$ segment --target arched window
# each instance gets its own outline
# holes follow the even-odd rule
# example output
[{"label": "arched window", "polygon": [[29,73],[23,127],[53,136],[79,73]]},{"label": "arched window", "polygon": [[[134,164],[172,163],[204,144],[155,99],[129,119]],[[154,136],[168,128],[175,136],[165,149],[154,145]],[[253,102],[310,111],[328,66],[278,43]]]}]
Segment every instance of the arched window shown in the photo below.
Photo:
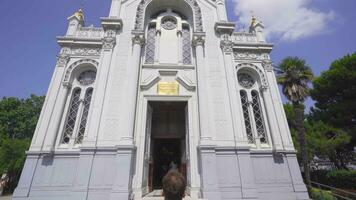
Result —
[{"label": "arched window", "polygon": [[148,28],[147,33],[147,37],[146,35],[147,41],[146,45],[145,58],[145,62],[148,63],[154,63],[155,55],[156,31],[156,25],[152,23],[151,23]]},{"label": "arched window", "polygon": [[72,145],[81,144],[83,140],[86,128],[90,107],[93,91],[93,85],[95,81],[96,75],[96,71],[89,69],[90,70],[81,71],[73,80],[72,86],[71,97],[68,103],[68,107],[64,125],[63,132],[60,142],[60,144]]},{"label": "arched window", "polygon": [[237,78],[238,76],[238,82],[241,88],[240,93],[241,102],[244,120],[245,127],[248,140],[248,142],[257,146],[260,146],[268,143],[266,129],[263,114],[261,102],[260,95],[258,91],[259,85],[255,78],[247,72],[239,72]]},{"label": "arched window", "polygon": [[151,16],[149,23],[147,23],[146,32],[146,39],[145,56],[144,60],[146,64],[152,64],[156,62],[164,64],[180,64],[187,65],[192,64],[191,36],[191,32],[190,25],[185,16],[178,12],[168,8],[168,10],[160,11]]}]

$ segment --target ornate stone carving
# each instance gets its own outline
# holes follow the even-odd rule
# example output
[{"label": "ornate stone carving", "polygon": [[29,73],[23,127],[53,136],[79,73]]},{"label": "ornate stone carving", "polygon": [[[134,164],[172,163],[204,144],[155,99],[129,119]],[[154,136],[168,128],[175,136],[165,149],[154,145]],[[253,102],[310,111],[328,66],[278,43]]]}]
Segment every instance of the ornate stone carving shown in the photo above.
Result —
[{"label": "ornate stone carving", "polygon": [[91,26],[87,27],[80,27],[77,31],[75,37],[82,38],[99,38],[103,37],[104,33],[104,32],[103,28],[99,27],[96,27]]},{"label": "ornate stone carving", "polygon": [[266,71],[270,72],[273,71],[273,65],[272,61],[268,60],[266,60],[262,62],[262,65]]},{"label": "ornate stone carving", "polygon": [[133,44],[139,44],[141,47],[145,42],[144,33],[140,31],[134,31],[132,32],[133,36],[132,38]]},{"label": "ornate stone carving", "polygon": [[[201,10],[196,0],[183,0],[190,5],[193,11],[194,15],[194,27],[195,31],[199,31],[199,32],[203,31],[202,17]],[[138,6],[136,14],[135,26],[135,30],[143,30],[145,10],[147,6],[152,0],[141,0],[140,4]]]},{"label": "ornate stone carving", "polygon": [[233,52],[233,42],[231,40],[229,35],[225,34],[223,35],[222,35],[220,43],[220,47],[221,47],[223,52],[228,53],[229,53]]},{"label": "ornate stone carving", "polygon": [[193,36],[193,40],[192,42],[193,46],[204,46],[205,42],[205,34],[203,33],[195,33]]},{"label": "ornate stone carving", "polygon": [[234,51],[234,59],[237,60],[268,60],[269,58],[269,57],[268,53],[260,53],[248,52],[244,52]]},{"label": "ornate stone carving", "polygon": [[162,28],[166,29],[167,30],[171,30],[176,28],[177,26],[177,22],[175,18],[171,17],[167,16],[169,17],[165,17],[162,19],[162,23],[161,24]]},{"label": "ornate stone carving", "polygon": [[63,81],[64,83],[69,82],[70,76],[73,70],[73,69],[82,64],[86,63],[91,65],[95,67],[96,68],[97,68],[99,63],[97,61],[90,59],[82,59],[80,60],[75,62],[68,67],[65,73],[65,76]]},{"label": "ornate stone carving", "polygon": [[62,53],[57,56],[57,61],[56,66],[59,67],[65,67],[69,61],[70,58],[69,55],[66,54],[66,53]]},{"label": "ornate stone carving", "polygon": [[103,46],[102,44],[102,49],[111,50],[116,44],[116,38],[114,37],[104,37],[102,40]]},{"label": "ornate stone carving", "polygon": [[246,73],[239,73],[238,76],[238,81],[241,86],[249,89],[250,88],[255,84],[255,80],[250,75]]},{"label": "ornate stone carving", "polygon": [[236,66],[237,70],[239,70],[243,68],[246,68],[247,70],[251,70],[251,69],[255,71],[258,74],[261,81],[261,87],[268,87],[268,84],[264,71],[263,71],[257,66],[251,63],[241,63]]},{"label": "ornate stone carving", "polygon": [[256,43],[258,42],[256,34],[243,32],[234,32],[232,35],[232,40],[236,43]]}]

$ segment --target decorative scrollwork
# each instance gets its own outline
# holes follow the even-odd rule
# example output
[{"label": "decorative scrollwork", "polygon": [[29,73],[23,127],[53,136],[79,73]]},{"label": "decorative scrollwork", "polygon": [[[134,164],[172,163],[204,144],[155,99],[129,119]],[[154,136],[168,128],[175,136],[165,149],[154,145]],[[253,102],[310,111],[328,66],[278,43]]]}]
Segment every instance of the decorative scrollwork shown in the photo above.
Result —
[{"label": "decorative scrollwork", "polygon": [[69,61],[70,58],[69,55],[68,55],[64,53],[60,54],[57,56],[57,61],[56,66],[59,67],[65,67]]},{"label": "decorative scrollwork", "polygon": [[77,61],[70,65],[66,71],[65,76],[63,82],[65,83],[69,82],[70,77],[73,70],[75,68],[80,65],[85,64],[89,64],[95,67],[96,69],[99,63],[97,61],[90,59],[83,59],[78,61]]},{"label": "decorative scrollwork", "polygon": [[220,47],[221,47],[223,52],[229,53],[233,52],[233,42],[231,40],[229,35],[225,34],[222,37],[222,38],[220,42]]},{"label": "decorative scrollwork", "polygon": [[268,86],[268,84],[264,71],[260,69],[260,68],[255,65],[251,63],[241,63],[236,66],[237,70],[240,70],[242,68],[252,69],[256,72],[257,72],[261,81],[261,87],[267,88]]},{"label": "decorative scrollwork", "polygon": [[104,49],[108,50],[113,49],[113,48],[116,44],[116,38],[114,37],[104,37],[102,40],[103,46],[102,44],[102,49]]}]

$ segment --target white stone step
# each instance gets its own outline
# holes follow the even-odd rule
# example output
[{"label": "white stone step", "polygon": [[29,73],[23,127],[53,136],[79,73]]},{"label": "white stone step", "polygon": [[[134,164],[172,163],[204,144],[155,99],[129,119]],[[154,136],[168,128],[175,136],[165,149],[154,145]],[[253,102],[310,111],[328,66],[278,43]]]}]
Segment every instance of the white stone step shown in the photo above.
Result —
[{"label": "white stone step", "polygon": [[[162,195],[162,190],[155,190],[145,196],[142,200],[164,200],[164,197]],[[189,196],[187,196],[182,200],[203,200],[201,199],[193,199]]]}]

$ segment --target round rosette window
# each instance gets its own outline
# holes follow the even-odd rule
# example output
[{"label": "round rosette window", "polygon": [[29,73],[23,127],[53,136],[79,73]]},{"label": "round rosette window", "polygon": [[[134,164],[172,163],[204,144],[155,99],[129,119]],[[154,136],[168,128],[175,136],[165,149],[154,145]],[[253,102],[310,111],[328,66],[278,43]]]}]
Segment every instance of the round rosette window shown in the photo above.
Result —
[{"label": "round rosette window", "polygon": [[96,76],[96,71],[92,70],[89,70],[85,71],[79,74],[79,76],[77,78],[78,82],[83,85],[89,85],[94,83]]},{"label": "round rosette window", "polygon": [[175,18],[170,16],[166,16],[168,17],[164,17],[162,20],[161,26],[165,29],[167,30],[171,30],[176,28],[177,26],[177,22]]}]

